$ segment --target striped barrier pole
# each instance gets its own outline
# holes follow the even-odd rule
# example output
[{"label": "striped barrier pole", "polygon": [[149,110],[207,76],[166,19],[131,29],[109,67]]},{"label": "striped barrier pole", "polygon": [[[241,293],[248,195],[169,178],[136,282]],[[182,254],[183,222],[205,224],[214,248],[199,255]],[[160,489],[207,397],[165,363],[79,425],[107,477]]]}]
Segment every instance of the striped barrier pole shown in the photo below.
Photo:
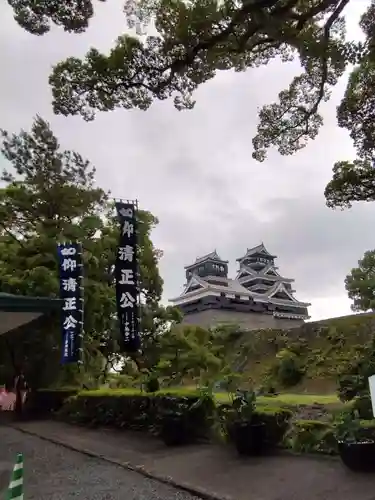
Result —
[{"label": "striped barrier pole", "polygon": [[17,455],[17,460],[13,468],[11,479],[8,489],[7,493],[6,500],[23,500],[23,454],[21,453]]}]

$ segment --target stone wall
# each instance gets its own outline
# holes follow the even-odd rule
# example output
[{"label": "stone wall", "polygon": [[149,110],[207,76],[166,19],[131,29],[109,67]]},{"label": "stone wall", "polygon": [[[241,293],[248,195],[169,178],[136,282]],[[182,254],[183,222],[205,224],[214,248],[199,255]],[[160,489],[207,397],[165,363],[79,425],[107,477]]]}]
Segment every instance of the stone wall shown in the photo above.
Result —
[{"label": "stone wall", "polygon": [[276,318],[272,315],[256,313],[243,313],[235,311],[216,309],[208,309],[200,312],[186,314],[183,319],[183,324],[198,325],[204,327],[216,326],[216,325],[224,323],[230,323],[235,324],[247,329],[265,329],[269,328],[278,329],[288,329],[298,327],[305,323],[303,320],[293,320],[281,318]]}]

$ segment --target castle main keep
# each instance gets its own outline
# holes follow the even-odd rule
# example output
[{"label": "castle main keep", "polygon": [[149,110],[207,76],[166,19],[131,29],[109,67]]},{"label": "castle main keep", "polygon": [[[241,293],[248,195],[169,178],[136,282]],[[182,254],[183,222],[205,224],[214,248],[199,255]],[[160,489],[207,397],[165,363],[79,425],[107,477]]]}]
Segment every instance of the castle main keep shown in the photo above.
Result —
[{"label": "castle main keep", "polygon": [[281,276],[275,264],[276,256],[269,253],[263,244],[247,250],[243,257],[237,259],[239,266],[238,274],[234,279],[228,278],[228,261],[222,260],[216,251],[199,258],[192,264],[185,267],[187,281],[183,293],[177,297],[170,300],[172,304],[179,307],[184,314],[183,323],[198,325],[205,327],[228,323],[237,324],[246,329],[274,328],[281,329],[287,329],[300,326],[309,317],[308,308],[311,304],[298,301],[294,296],[295,291],[291,285],[295,280]]}]

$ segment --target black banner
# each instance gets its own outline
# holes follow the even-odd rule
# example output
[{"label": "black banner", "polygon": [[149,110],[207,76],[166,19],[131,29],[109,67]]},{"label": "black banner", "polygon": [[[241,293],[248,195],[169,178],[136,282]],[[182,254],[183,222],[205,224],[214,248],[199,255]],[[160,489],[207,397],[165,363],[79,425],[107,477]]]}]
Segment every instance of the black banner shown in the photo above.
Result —
[{"label": "black banner", "polygon": [[137,252],[137,234],[136,203],[126,202],[116,202],[115,205],[120,225],[120,232],[119,245],[117,251],[115,267],[116,293],[117,308],[121,335],[121,351],[131,353],[137,352],[140,348],[138,287],[137,280],[138,267]]},{"label": "black banner", "polygon": [[82,249],[80,244],[75,243],[58,244],[58,255],[60,282],[60,296],[63,301],[61,315],[62,347],[61,364],[81,362],[82,341],[83,329],[83,281],[82,276],[83,272],[82,259]]}]

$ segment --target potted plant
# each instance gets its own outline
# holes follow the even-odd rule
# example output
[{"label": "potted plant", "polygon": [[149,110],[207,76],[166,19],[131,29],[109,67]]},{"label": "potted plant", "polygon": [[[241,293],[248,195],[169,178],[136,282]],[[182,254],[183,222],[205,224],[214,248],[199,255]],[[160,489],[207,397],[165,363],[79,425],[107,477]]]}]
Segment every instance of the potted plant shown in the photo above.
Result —
[{"label": "potted plant", "polygon": [[260,421],[255,411],[256,396],[253,391],[238,391],[236,396],[233,401],[232,409],[233,409],[231,428],[227,431],[234,441],[237,450],[240,455],[244,455],[251,456],[260,455],[264,449],[265,439],[265,423]]},{"label": "potted plant", "polygon": [[375,440],[366,436],[366,430],[361,427],[359,419],[354,418],[353,414],[348,412],[344,414],[335,426],[335,431],[340,456],[345,466],[354,471],[361,472],[375,472]]},{"label": "potted plant", "polygon": [[214,421],[215,405],[208,389],[206,388],[201,388],[196,398],[169,395],[163,398],[163,403],[160,415],[161,416],[160,435],[167,446],[175,446],[206,438],[209,430],[212,426]]},{"label": "potted plant", "polygon": [[163,404],[160,416],[160,436],[167,446],[177,446],[185,444],[192,440],[193,430],[190,424],[190,413],[192,405],[188,398],[176,397],[169,395],[163,398]]}]

